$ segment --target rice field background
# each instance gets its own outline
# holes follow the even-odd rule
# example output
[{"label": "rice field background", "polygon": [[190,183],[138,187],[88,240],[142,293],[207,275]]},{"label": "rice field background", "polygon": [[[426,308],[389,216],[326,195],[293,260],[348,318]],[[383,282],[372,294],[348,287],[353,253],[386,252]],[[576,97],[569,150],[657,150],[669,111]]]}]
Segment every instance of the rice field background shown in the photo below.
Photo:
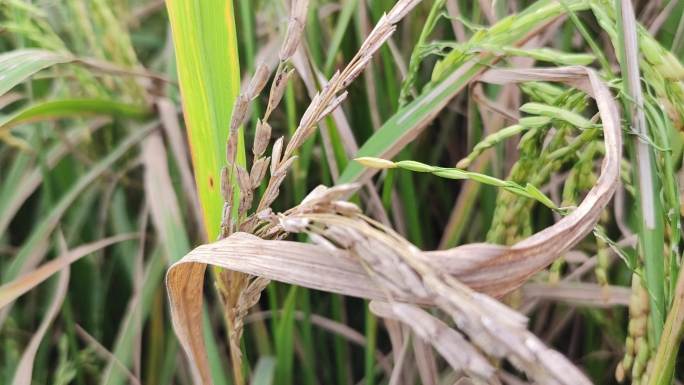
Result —
[{"label": "rice field background", "polygon": [[0,384],[146,384],[287,385],[680,384],[684,377],[679,348],[684,334],[684,285],[681,226],[684,141],[684,3],[677,0],[477,0],[0,0]]}]

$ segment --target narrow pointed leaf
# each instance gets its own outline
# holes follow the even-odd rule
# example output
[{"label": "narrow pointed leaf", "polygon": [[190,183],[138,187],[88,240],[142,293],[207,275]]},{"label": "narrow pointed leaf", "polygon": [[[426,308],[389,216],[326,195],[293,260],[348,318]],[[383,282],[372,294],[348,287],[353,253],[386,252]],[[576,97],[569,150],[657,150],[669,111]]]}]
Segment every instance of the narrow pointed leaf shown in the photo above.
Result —
[{"label": "narrow pointed leaf", "polygon": [[39,121],[62,118],[83,116],[88,115],[100,115],[117,116],[140,119],[148,116],[150,111],[149,109],[143,106],[133,105],[110,100],[88,99],[66,99],[62,100],[51,100],[29,106],[11,115],[0,119],[0,132],[5,129],[22,123]]},{"label": "narrow pointed leaf", "polygon": [[234,18],[232,1],[224,0],[167,0],[166,4],[171,25],[176,55],[177,68],[183,103],[185,120],[192,156],[195,177],[206,229],[211,240],[217,235],[221,219],[223,201],[219,190],[220,186],[219,176],[221,167],[225,164],[225,152],[233,104],[238,93],[240,81]]},{"label": "narrow pointed leaf", "polygon": [[69,62],[74,60],[67,55],[52,52],[47,50],[35,49],[21,49],[0,54],[0,95],[4,94],[11,89],[37,72],[43,69],[56,64]]}]

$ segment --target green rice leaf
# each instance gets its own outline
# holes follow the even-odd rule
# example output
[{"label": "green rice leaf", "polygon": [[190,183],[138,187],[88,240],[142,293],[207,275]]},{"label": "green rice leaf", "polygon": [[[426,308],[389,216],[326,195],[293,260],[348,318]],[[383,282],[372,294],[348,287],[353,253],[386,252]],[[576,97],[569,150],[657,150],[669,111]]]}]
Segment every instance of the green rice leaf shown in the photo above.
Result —
[{"label": "green rice leaf", "polygon": [[[223,201],[220,192],[220,171],[225,163],[225,147],[228,136],[233,104],[239,90],[240,78],[234,17],[232,2],[227,0],[167,0],[166,3],[172,30],[186,125],[189,139],[196,182],[205,224],[209,239],[214,239],[218,233],[221,220]],[[244,146],[239,146],[238,157],[244,160]]]},{"label": "green rice leaf", "polygon": [[4,94],[8,91],[34,74],[41,70],[56,64],[65,63],[69,62],[73,60],[70,56],[40,49],[20,49],[0,54],[0,96]]},{"label": "green rice leaf", "polygon": [[89,99],[64,99],[47,101],[29,106],[13,114],[0,119],[0,131],[5,128],[11,127],[22,123],[70,117],[76,117],[86,115],[107,115],[141,119],[150,115],[150,111],[147,107],[118,102],[111,100]]}]

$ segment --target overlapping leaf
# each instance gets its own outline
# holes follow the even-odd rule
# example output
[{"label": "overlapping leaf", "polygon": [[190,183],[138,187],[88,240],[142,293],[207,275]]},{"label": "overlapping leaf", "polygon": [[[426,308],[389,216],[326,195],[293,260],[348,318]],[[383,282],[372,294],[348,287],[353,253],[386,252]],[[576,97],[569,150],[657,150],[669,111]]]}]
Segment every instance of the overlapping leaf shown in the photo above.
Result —
[{"label": "overlapping leaf", "polygon": [[[172,267],[166,275],[176,333],[198,372],[206,370],[204,346],[198,321],[201,311],[204,271],[207,264],[307,287],[371,299],[387,300],[436,305],[451,314],[470,339],[476,341],[484,335],[489,335],[484,341],[495,339],[502,344],[503,353],[532,376],[550,383],[569,384],[589,383],[586,379],[558,354],[547,356],[541,343],[528,344],[524,349],[515,342],[518,338],[535,338],[508,320],[494,328],[509,337],[501,337],[474,321],[458,321],[468,319],[468,309],[493,306],[486,297],[474,294],[457,282],[461,282],[476,290],[495,296],[500,296],[520,286],[531,276],[545,267],[591,232],[601,213],[613,194],[618,180],[621,155],[621,132],[617,108],[607,87],[593,70],[581,67],[569,67],[553,69],[508,70],[489,70],[479,80],[499,84],[536,80],[564,82],[583,90],[595,98],[603,126],[605,154],[598,181],[575,210],[555,224],[510,247],[485,244],[466,245],[443,251],[422,253],[390,230],[378,224],[372,225],[390,235],[389,242],[368,229],[364,219],[356,225],[347,213],[313,214],[317,200],[324,204],[345,195],[345,188],[335,192],[315,191],[297,208],[276,219],[285,231],[306,232],[319,239],[318,246],[287,241],[266,240],[246,234],[237,234],[215,243],[197,248]],[[405,275],[399,280],[382,269],[369,274],[367,255],[362,253],[376,249],[397,250],[397,244],[407,245],[395,252],[409,256],[417,275],[424,280],[406,281]],[[439,286],[452,295],[453,307],[441,300]],[[376,248],[357,249],[363,242],[372,242]],[[432,282],[432,286],[421,289],[421,282]],[[378,280],[378,273],[391,275]],[[321,236],[328,237],[328,241],[320,241]],[[363,238],[354,235],[358,230]]]}]

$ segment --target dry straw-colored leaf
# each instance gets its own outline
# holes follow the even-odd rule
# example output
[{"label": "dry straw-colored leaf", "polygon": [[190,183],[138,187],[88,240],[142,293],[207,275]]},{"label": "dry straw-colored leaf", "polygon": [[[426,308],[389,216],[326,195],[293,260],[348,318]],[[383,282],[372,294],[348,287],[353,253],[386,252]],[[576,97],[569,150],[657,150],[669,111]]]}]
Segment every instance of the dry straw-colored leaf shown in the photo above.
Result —
[{"label": "dry straw-colored leaf", "polygon": [[136,238],[138,234],[122,234],[103,239],[77,247],[50,261],[45,263],[34,270],[24,274],[12,281],[0,286],[0,310],[53,275],[81,258],[111,245],[124,241]]},{"label": "dry straw-colored leaf", "polygon": [[70,273],[68,265],[59,274],[53,296],[49,306],[39,327],[32,337],[29,343],[25,349],[17,366],[12,383],[14,385],[30,385],[32,381],[33,367],[35,358],[39,347],[44,338],[49,327],[60,309],[66,294],[68,286]]},{"label": "dry straw-colored leaf", "polygon": [[[408,295],[416,298],[418,302],[433,301],[435,306],[450,316],[461,331],[468,336],[469,341],[480,350],[496,358],[506,358],[513,364],[539,383],[552,384],[589,384],[584,375],[561,355],[545,347],[536,337],[526,330],[526,318],[489,297],[472,290],[438,267],[426,262],[418,249],[393,231],[359,214],[343,215],[335,210],[335,202],[319,200],[310,205],[300,207],[278,218],[280,225],[289,232],[304,232],[325,238],[327,247],[332,244],[341,250],[347,251],[365,270],[369,279],[383,290],[387,301],[397,303],[395,298]],[[415,330],[417,325],[409,324]]]},{"label": "dry straw-colored leaf", "polygon": [[180,174],[183,189],[187,197],[187,201],[192,207],[192,213],[197,224],[200,228],[198,232],[202,235],[206,233],[203,228],[204,224],[199,203],[199,199],[190,164],[190,156],[187,149],[187,145],[184,139],[184,134],[179,121],[178,112],[175,105],[167,98],[157,98],[156,105],[159,112],[160,120],[166,137],[169,143],[174,160]]},{"label": "dry straw-colored leaf", "polygon": [[386,318],[395,319],[410,326],[415,333],[423,340],[432,344],[456,372],[463,372],[473,377],[478,378],[496,385],[498,381],[495,376],[496,371],[485,357],[475,348],[457,331],[450,328],[447,324],[414,305],[402,303],[392,303],[372,301],[369,308],[377,315]]},{"label": "dry straw-colored leaf", "polygon": [[166,248],[171,261],[178,260],[179,254],[173,255],[174,250],[183,249],[177,238],[169,237],[165,234],[173,234],[183,230],[182,216],[180,207],[176,196],[168,167],[166,151],[161,136],[157,133],[153,133],[142,143],[142,161],[145,167],[144,184],[146,197],[149,204],[152,222],[157,229],[166,229],[159,232],[163,238],[162,243]]},{"label": "dry straw-colored leaf", "polygon": [[[575,210],[555,224],[510,247],[486,244],[470,244],[443,251],[422,252],[392,231],[365,217],[338,200],[348,196],[354,187],[316,188],[299,206],[280,215],[262,216],[270,221],[258,234],[280,238],[288,232],[307,232],[317,244],[265,239],[240,232],[218,242],[198,247],[169,269],[167,279],[174,328],[191,364],[197,382],[208,384],[210,380],[200,322],[204,274],[207,264],[220,266],[226,269],[316,289],[375,300],[388,301],[394,306],[405,303],[437,306],[453,318],[458,328],[469,337],[469,341],[487,354],[508,359],[540,383],[589,384],[587,378],[561,355],[547,348],[526,329],[523,317],[481,293],[500,296],[520,286],[530,277],[544,268],[590,233],[613,193],[618,180],[621,143],[618,110],[609,91],[593,70],[579,66],[553,69],[490,70],[479,80],[500,84],[527,81],[561,81],[581,89],[596,99],[602,123],[606,150],[598,181]],[[426,321],[418,327],[426,328],[431,321]],[[448,347],[436,347],[442,354]],[[400,308],[411,313],[414,308]],[[419,334],[432,329],[418,329]],[[483,365],[479,374],[486,375]]]},{"label": "dry straw-colored leaf", "polygon": [[590,283],[568,283],[563,282],[555,284],[541,283],[532,283],[524,285],[522,289],[525,298],[534,299],[551,300],[555,302],[562,302],[578,306],[589,306],[593,308],[608,308],[616,306],[628,306],[631,294],[631,290],[626,287],[594,284]]},{"label": "dry straw-colored leaf", "polygon": [[[415,362],[415,366],[418,372],[422,384],[427,385],[437,385],[440,377],[437,360],[432,346],[429,342],[419,338],[412,338],[411,343],[413,350]],[[399,379],[397,379],[397,385],[401,383]]]}]

